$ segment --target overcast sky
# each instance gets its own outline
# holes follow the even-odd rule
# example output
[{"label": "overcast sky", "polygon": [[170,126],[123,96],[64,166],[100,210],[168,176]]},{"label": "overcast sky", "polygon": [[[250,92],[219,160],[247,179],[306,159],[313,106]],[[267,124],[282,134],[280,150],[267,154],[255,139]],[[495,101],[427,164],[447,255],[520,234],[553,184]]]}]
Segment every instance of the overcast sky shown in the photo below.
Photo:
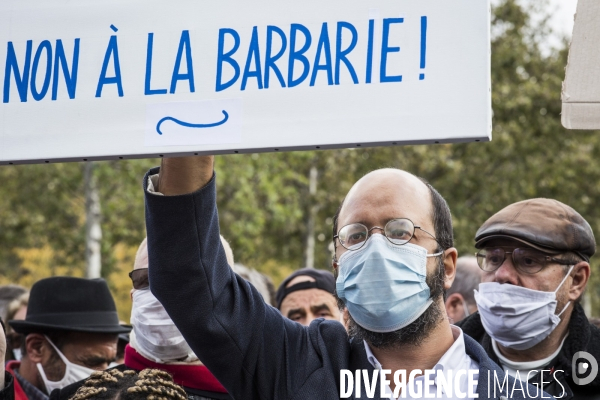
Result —
[{"label": "overcast sky", "polygon": [[568,35],[570,37],[573,27],[573,18],[576,10],[577,0],[550,0],[551,7],[556,10],[552,13],[552,23],[553,27],[557,32]]},{"label": "overcast sky", "polygon": [[[548,12],[552,15],[550,22],[554,31],[556,33],[554,37],[549,37],[547,45],[549,47],[557,47],[561,45],[560,38],[566,36],[570,39],[572,32],[575,12],[577,4],[577,0],[546,0],[549,5]],[[519,0],[523,3],[534,2],[538,2],[541,0]],[[492,4],[497,4],[502,0],[491,0]]]}]

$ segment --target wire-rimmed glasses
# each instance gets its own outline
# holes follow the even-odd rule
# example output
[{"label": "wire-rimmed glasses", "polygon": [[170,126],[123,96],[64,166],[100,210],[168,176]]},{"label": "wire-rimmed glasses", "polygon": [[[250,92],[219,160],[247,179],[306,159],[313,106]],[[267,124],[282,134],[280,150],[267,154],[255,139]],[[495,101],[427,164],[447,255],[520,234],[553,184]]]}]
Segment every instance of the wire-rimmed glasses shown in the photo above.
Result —
[{"label": "wire-rimmed glasses", "polygon": [[345,249],[353,251],[362,248],[371,235],[371,231],[378,229],[383,231],[383,235],[392,243],[398,245],[403,245],[409,242],[413,237],[416,229],[419,229],[429,235],[437,241],[434,235],[424,230],[419,226],[414,224],[410,219],[404,218],[391,219],[386,224],[384,228],[376,226],[369,229],[364,225],[360,223],[353,223],[342,227],[334,237],[338,239],[340,243]]}]

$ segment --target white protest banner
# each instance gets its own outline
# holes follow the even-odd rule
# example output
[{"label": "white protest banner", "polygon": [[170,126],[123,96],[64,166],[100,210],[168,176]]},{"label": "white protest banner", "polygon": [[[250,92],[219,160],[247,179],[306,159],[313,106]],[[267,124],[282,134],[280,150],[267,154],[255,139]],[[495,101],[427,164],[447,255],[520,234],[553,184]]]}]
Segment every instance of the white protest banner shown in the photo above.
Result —
[{"label": "white protest banner", "polygon": [[600,129],[600,2],[596,0],[578,0],[577,10],[564,83],[562,93],[562,125],[568,129]]},{"label": "white protest banner", "polygon": [[173,154],[212,154],[423,143],[484,141],[491,140],[490,51],[490,0],[314,0],[292,1],[256,0],[1,0],[0,13],[0,164],[151,157]]}]

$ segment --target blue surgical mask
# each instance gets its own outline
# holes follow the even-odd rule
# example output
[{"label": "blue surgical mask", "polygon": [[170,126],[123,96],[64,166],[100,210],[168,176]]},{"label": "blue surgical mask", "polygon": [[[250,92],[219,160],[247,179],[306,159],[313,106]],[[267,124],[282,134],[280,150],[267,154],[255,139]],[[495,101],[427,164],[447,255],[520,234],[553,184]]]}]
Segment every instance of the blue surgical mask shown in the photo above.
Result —
[{"label": "blue surgical mask", "polygon": [[444,253],[428,254],[425,248],[409,243],[402,245],[392,244],[381,234],[373,234],[363,247],[355,251],[348,251],[339,258],[339,273],[336,283],[336,291],[338,296],[345,304],[351,316],[361,327],[374,332],[391,332],[407,326],[423,314],[433,301],[430,297],[430,289],[426,282],[426,266],[428,257],[437,256]]}]

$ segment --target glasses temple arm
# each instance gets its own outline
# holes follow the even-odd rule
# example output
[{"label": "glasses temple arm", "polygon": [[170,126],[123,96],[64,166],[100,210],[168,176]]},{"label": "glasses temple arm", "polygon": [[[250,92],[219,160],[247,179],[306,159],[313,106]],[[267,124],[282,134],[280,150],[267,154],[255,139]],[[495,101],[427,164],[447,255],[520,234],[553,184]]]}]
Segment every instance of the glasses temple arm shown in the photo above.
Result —
[{"label": "glasses temple arm", "polygon": [[413,226],[415,227],[413,228],[418,229],[426,233],[430,236],[437,242],[440,247],[440,248],[442,251],[445,250],[444,247],[434,235],[425,230],[420,226],[416,225]]}]

